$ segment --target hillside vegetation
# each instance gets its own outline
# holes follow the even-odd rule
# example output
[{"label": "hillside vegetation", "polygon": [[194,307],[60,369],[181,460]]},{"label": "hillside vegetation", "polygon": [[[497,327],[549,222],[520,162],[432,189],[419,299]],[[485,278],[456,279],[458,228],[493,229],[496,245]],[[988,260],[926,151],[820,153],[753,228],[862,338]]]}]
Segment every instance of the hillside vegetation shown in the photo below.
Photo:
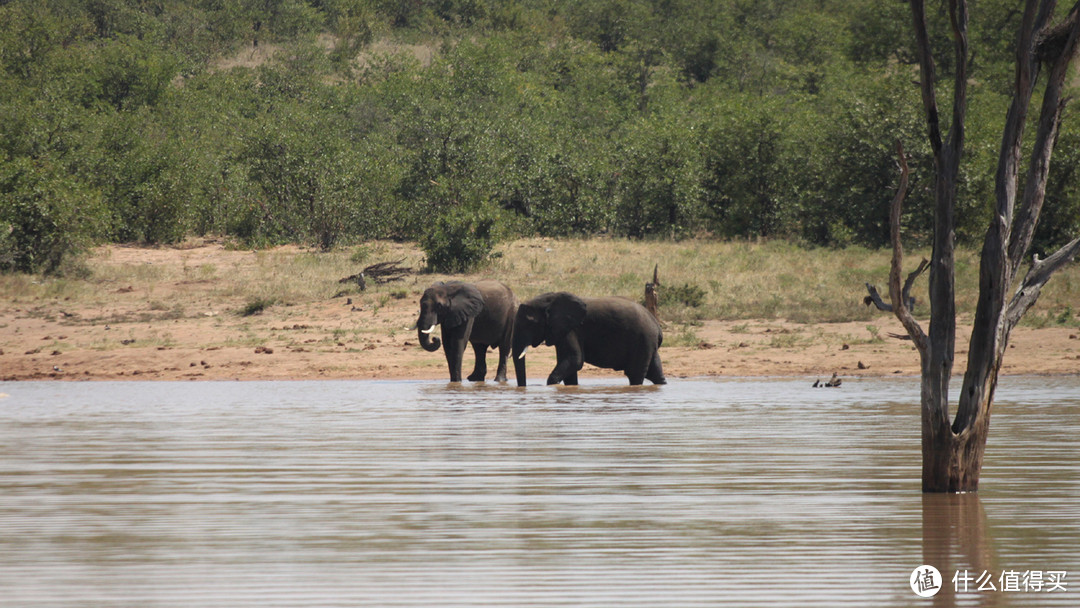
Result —
[{"label": "hillside vegetation", "polygon": [[[925,243],[930,229],[931,177],[905,3],[857,0],[8,0],[0,9],[0,269],[51,273],[94,242],[172,243],[194,235],[220,235],[247,247],[299,242],[327,249],[377,239],[417,240],[448,271],[456,260],[482,259],[495,241],[510,237],[608,235],[635,238],[780,238],[811,245],[879,247],[887,243],[887,209],[898,176],[892,150],[900,138],[911,155],[912,178],[904,229],[913,246]],[[980,237],[987,224],[998,141],[1007,103],[1018,10],[1005,0],[983,0],[972,7],[972,56],[967,155],[957,236],[962,242]],[[1080,126],[1069,116],[1060,134],[1038,248],[1044,250],[1080,229]],[[938,77],[949,83],[951,55],[941,53]]]}]

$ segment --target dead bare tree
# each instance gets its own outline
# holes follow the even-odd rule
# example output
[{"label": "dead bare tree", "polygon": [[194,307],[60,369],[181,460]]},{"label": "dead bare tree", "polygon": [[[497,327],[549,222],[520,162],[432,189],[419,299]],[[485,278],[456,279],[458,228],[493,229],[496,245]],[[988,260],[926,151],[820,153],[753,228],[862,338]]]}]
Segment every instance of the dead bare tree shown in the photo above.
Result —
[{"label": "dead bare tree", "polygon": [[[1080,252],[1080,237],[1042,261],[1035,255],[1024,277],[1019,278],[1042,209],[1051,156],[1067,98],[1062,95],[1070,65],[1075,56],[1080,35],[1080,0],[1060,24],[1050,25],[1056,0],[1027,0],[1017,41],[1015,86],[1004,129],[996,175],[994,218],[987,232],[981,255],[979,298],[968,353],[968,362],[955,417],[950,423],[948,393],[955,352],[956,321],[954,289],[954,214],[967,104],[968,16],[966,0],[948,0],[948,12],[952,28],[956,70],[953,85],[952,116],[947,134],[942,134],[935,91],[935,67],[928,36],[924,0],[910,0],[919,59],[922,98],[935,165],[935,204],[933,252],[929,268],[931,318],[927,334],[916,321],[901,293],[900,213],[907,181],[906,162],[901,148],[901,185],[889,214],[893,257],[890,274],[892,308],[916,346],[921,358],[922,480],[923,492],[964,492],[977,490],[987,438],[994,391],[1010,332],[1035,301],[1049,278]],[[1045,66],[1045,88],[1023,193],[1017,193],[1024,131],[1036,85]]]},{"label": "dead bare tree", "polygon": [[658,309],[659,304],[657,291],[660,285],[658,278],[658,264],[654,266],[654,270],[652,282],[645,283],[645,307],[653,316],[659,320]]}]

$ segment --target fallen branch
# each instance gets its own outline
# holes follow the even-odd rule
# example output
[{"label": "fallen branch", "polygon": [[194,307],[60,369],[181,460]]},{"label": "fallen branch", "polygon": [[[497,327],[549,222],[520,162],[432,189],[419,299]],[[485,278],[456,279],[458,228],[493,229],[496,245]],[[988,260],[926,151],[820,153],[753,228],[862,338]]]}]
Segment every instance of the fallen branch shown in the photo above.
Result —
[{"label": "fallen branch", "polygon": [[370,278],[379,284],[402,280],[415,272],[412,268],[401,265],[403,260],[381,262],[367,266],[359,273],[340,279],[338,283],[356,283],[362,291],[366,289],[366,279]]},{"label": "fallen branch", "polygon": [[405,276],[413,274],[414,270],[410,267],[400,266],[404,259],[401,260],[376,263],[365,268],[362,272],[365,276],[371,278],[380,284],[395,281],[404,280]]}]

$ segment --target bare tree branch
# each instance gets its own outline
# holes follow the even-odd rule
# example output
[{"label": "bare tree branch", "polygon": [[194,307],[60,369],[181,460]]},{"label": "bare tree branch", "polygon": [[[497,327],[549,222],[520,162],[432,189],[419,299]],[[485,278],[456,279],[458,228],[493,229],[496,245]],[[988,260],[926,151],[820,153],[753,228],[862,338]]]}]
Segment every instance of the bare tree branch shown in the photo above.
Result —
[{"label": "bare tree branch", "polygon": [[[1051,28],[1044,27],[1037,38],[1036,49],[1032,51],[1038,56],[1050,55],[1050,73],[1043,98],[1043,102],[1038,129],[1031,157],[1022,202],[1010,235],[1009,249],[1010,276],[1015,276],[1031,244],[1045,198],[1045,187],[1049,172],[1050,163],[1063,111],[1068,101],[1063,95],[1071,62],[1077,51],[1078,39],[1080,35],[1080,2],[1078,2],[1064,22]],[[1047,46],[1054,47],[1052,52],[1047,50]]]},{"label": "bare tree branch", "polygon": [[949,153],[955,163],[959,164],[964,138],[965,120],[967,104],[966,95],[968,76],[967,70],[969,64],[967,30],[968,19],[966,2],[950,0],[950,20],[955,40],[954,47],[956,70],[954,77],[953,114],[947,141]]},{"label": "bare tree branch", "polygon": [[1023,136],[1032,95],[1040,70],[1041,64],[1035,51],[1037,34],[1043,30],[1051,17],[1056,0],[1027,0],[1016,47],[1016,74],[1012,100],[1006,118],[996,177],[996,213],[1004,218],[1007,226],[1012,226]]},{"label": "bare tree branch", "polygon": [[919,49],[926,49],[927,52],[919,52],[921,90],[924,108],[926,114],[930,143],[936,157],[942,147],[942,139],[935,91],[933,86],[936,79],[932,54],[928,52],[930,47],[925,10],[924,0],[912,0],[911,4],[917,45]]},{"label": "bare tree branch", "polygon": [[1047,283],[1053,274],[1080,254],[1080,238],[1076,238],[1044,260],[1040,260],[1037,255],[1033,257],[1033,262],[1020,287],[1015,294],[1009,304],[1006,317],[1010,328],[1015,326],[1023,315],[1037,300],[1041,292],[1041,288]]},{"label": "bare tree branch", "polygon": [[[1072,30],[1053,59],[1045,91],[1020,212],[1014,216],[1017,193],[1017,169],[1022,153],[1023,125],[1034,93],[1041,59],[1039,47],[1055,5],[1054,0],[1028,0],[1023,23],[1034,25],[1033,29],[1022,33],[1017,51],[1017,76],[1013,101],[1008,114],[996,179],[996,202],[995,217],[987,233],[982,251],[979,282],[980,288],[968,351],[968,361],[952,430],[959,436],[984,433],[998,373],[1011,331],[1022,315],[1033,303],[1052,271],[1067,261],[1058,257],[1051,265],[1035,264],[1019,290],[1010,302],[1008,293],[1012,288],[1023,257],[1030,244],[1045,196],[1046,179],[1063,106],[1061,95],[1069,64],[1075,55],[1078,26],[1073,22]],[[1079,1],[1069,19],[1075,21]]]},{"label": "bare tree branch", "polygon": [[[902,297],[910,311],[914,306],[917,299],[910,295],[910,291],[915,281],[929,266],[929,261],[924,258],[916,269],[909,274],[905,282],[902,293]],[[870,294],[864,298],[864,304],[868,305],[873,305],[879,310],[886,312],[894,312],[892,304],[885,302],[881,297],[876,287],[869,283],[864,284]]]},{"label": "bare tree branch", "polygon": [[[906,196],[909,178],[909,169],[902,143],[898,141],[897,146],[898,161],[901,172],[899,187],[890,207],[890,238],[893,251],[890,272],[890,293],[893,312],[905,328],[922,356],[927,355],[928,341],[927,336],[913,316],[905,298],[905,289],[901,288],[900,278],[902,270],[903,251],[900,232],[900,223],[902,212],[902,204]],[[920,270],[908,277],[907,291],[924,266],[920,265]]]}]

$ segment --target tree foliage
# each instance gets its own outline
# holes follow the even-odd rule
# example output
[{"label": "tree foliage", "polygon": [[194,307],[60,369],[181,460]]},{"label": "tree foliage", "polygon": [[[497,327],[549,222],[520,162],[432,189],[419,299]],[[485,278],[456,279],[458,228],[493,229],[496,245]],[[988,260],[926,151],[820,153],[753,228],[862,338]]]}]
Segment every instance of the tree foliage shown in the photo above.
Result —
[{"label": "tree foliage", "polygon": [[[693,233],[733,238],[782,237],[823,245],[887,245],[886,216],[895,168],[890,151],[894,137],[920,134],[914,44],[902,25],[905,6],[866,0],[714,1],[670,0],[200,0],[165,2],[130,0],[13,0],[0,4],[0,216],[14,219],[35,195],[50,192],[36,209],[57,221],[27,221],[4,236],[6,268],[56,269],[50,261],[96,241],[173,242],[191,234],[218,233],[252,245],[299,241],[325,247],[372,238],[422,239],[441,217],[458,217],[463,209],[485,210],[505,233],[679,238]],[[1007,1],[989,0],[976,6],[987,18],[972,21],[971,35],[985,50],[972,60],[968,154],[992,166],[1011,70],[1010,36],[1018,17]],[[1064,170],[1049,186],[1053,218],[1037,236],[1038,246],[1049,250],[1080,226],[1080,175]],[[961,180],[957,230],[960,240],[977,237],[988,217],[994,190],[980,164]],[[913,148],[905,234],[925,242],[932,233],[928,151]],[[952,58],[940,57],[937,76],[948,87]],[[69,207],[94,219],[74,225],[63,218]],[[1060,136],[1064,143],[1078,138],[1070,122]],[[944,27],[929,34],[946,41]]]}]

